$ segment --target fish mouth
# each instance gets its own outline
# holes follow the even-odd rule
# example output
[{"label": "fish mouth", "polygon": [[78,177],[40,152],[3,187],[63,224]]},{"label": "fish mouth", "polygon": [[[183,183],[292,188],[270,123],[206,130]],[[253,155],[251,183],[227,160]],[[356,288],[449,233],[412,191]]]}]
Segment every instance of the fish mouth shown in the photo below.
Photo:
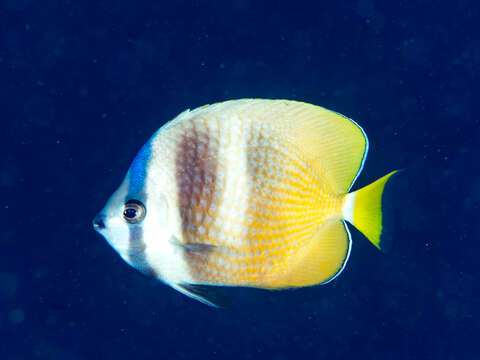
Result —
[{"label": "fish mouth", "polygon": [[92,225],[95,230],[100,233],[100,232],[106,228],[105,222],[105,218],[104,214],[100,213],[95,216],[95,217],[92,221]]}]

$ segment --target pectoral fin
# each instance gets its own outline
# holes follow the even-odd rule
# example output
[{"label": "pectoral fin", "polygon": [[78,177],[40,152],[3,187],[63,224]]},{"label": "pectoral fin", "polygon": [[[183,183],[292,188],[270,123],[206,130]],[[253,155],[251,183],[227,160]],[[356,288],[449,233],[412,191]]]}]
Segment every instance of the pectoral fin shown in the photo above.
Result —
[{"label": "pectoral fin", "polygon": [[217,248],[217,246],[212,244],[196,243],[189,243],[181,242],[177,237],[173,236],[170,238],[170,242],[179,248],[183,249],[181,250],[187,251],[191,253],[201,254],[205,254],[207,255],[213,251]]},{"label": "pectoral fin", "polygon": [[221,308],[231,308],[231,301],[229,297],[222,291],[217,287],[205,285],[199,285],[187,284],[171,284],[172,287],[185,295],[201,302],[210,306]]}]

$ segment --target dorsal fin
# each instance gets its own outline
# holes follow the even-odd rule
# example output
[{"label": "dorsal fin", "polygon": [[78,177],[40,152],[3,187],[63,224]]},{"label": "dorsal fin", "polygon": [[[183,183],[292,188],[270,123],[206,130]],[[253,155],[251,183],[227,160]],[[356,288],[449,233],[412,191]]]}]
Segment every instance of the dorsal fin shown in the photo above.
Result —
[{"label": "dorsal fin", "polygon": [[[340,114],[312,104],[286,100],[241,99],[229,101],[201,108],[199,112],[217,112],[222,115],[224,111],[231,111],[240,116],[247,116],[267,123],[283,137],[290,140],[298,146],[317,169],[323,170],[323,174],[330,184],[333,191],[338,194],[348,192],[356,178],[362,169],[368,150],[368,139],[362,128],[352,120]],[[196,114],[197,109],[192,114]]]},{"label": "dorsal fin", "polygon": [[283,100],[265,101],[266,113],[270,113],[275,125],[282,124],[281,129],[284,134],[290,136],[303,150],[309,159],[319,167],[325,170],[325,174],[333,189],[337,193],[347,193],[361,170],[368,151],[368,139],[362,128],[352,120],[340,114],[315,105],[299,102]]},{"label": "dorsal fin", "polygon": [[339,194],[348,192],[362,169],[368,150],[368,139],[362,128],[353,120],[336,112],[311,104],[288,100],[242,99],[202,106],[191,111],[186,110],[162,128],[164,130],[193,117],[216,113],[221,119],[228,111],[239,116],[246,116],[268,123],[284,137],[295,143],[303,152],[316,168],[324,171],[323,175],[328,181],[333,191]]},{"label": "dorsal fin", "polygon": [[332,179],[332,185],[337,193],[344,193],[348,192],[356,178],[361,171],[368,151],[368,139],[362,128],[352,120],[338,113],[314,105],[289,102],[287,108],[292,108],[288,116],[294,119],[295,125],[292,130],[293,135],[304,145],[304,149],[324,166],[327,173],[327,177]]}]

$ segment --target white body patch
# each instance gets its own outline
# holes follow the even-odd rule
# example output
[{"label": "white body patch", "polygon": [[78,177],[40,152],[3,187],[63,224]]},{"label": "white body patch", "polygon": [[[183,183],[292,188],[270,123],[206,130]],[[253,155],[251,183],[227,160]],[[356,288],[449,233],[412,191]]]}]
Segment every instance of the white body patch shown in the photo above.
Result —
[{"label": "white body patch", "polygon": [[165,140],[162,132],[158,132],[152,140],[152,151],[150,160],[147,166],[149,175],[146,180],[145,189],[148,196],[146,205],[148,212],[143,224],[143,241],[145,245],[145,259],[147,263],[160,279],[167,283],[190,282],[191,278],[181,250],[175,243],[180,235],[180,220],[178,212],[176,183],[174,179],[175,171],[174,156],[166,157],[157,149],[165,149]]},{"label": "white body patch", "polygon": [[[219,212],[219,216],[216,220],[226,229],[232,233],[238,235],[243,227],[238,225],[244,223],[245,218],[245,214],[248,208],[248,196],[246,196],[249,190],[247,180],[247,165],[245,131],[243,127],[238,126],[239,123],[245,124],[246,120],[241,120],[234,116],[230,118],[222,119],[219,123],[221,136],[219,140],[218,163],[222,165],[217,167],[217,179],[224,179],[224,189],[220,195]],[[225,241],[230,244],[237,243],[240,239],[233,236],[226,236]],[[237,228],[230,228],[234,223]],[[237,126],[232,126],[232,123],[237,124]]]}]

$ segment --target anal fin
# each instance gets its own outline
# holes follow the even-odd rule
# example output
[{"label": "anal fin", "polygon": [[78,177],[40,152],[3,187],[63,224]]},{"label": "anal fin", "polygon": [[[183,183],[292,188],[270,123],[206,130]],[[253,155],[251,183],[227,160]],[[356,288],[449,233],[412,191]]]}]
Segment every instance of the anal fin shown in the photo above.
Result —
[{"label": "anal fin", "polygon": [[322,225],[318,232],[313,235],[308,245],[301,249],[291,267],[285,271],[285,275],[279,277],[276,281],[272,283],[273,288],[284,288],[309,286],[326,283],[332,280],[341,273],[344,268],[349,257],[351,246],[350,234],[344,221],[340,220],[331,220]]}]

